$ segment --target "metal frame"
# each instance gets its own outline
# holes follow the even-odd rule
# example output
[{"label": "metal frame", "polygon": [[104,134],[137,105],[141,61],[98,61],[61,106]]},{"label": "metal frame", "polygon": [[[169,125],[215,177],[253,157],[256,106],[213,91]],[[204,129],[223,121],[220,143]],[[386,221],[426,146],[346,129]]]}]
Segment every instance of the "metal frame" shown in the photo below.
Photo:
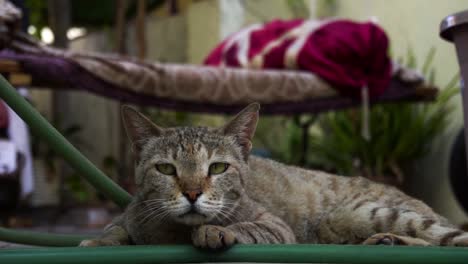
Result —
[{"label": "metal frame", "polygon": [[104,263],[122,264],[127,263],[137,264],[144,263],[188,263],[211,262],[245,262],[268,263],[347,263],[390,264],[394,263],[415,264],[419,263],[430,264],[466,264],[468,260],[468,250],[461,248],[435,248],[391,246],[354,246],[332,245],[239,245],[222,252],[208,252],[198,250],[191,246],[130,246],[86,248],[57,248],[0,250],[0,263],[16,264],[69,263],[85,264]]},{"label": "metal frame", "polygon": [[[468,250],[464,248],[436,247],[406,247],[334,245],[238,245],[227,251],[214,253],[200,251],[190,246],[133,246],[90,248],[69,247],[75,246],[86,237],[77,235],[59,235],[21,231],[0,228],[0,240],[19,243],[47,246],[61,246],[65,248],[24,249],[0,250],[0,263],[77,263],[81,264],[105,262],[120,263],[182,263],[205,262],[262,262],[305,263],[378,263],[382,264],[391,263],[468,263]],[[44,140],[91,184],[120,206],[125,207],[132,198],[128,193],[111,180],[88,160],[75,148],[26,101],[16,91],[0,74],[0,97],[29,125],[33,132],[38,134]],[[441,36],[446,39],[455,42],[463,79],[468,81],[468,50],[464,50],[462,44],[468,42],[468,10],[448,17],[441,23]],[[463,88],[465,123],[468,123],[468,91]],[[468,130],[465,130],[465,138],[468,143]]]},{"label": "metal frame", "polygon": [[[440,25],[440,35],[442,38],[455,44],[458,60],[460,66],[461,82],[461,89],[463,106],[464,124],[468,124],[468,91],[465,86],[465,84],[468,80],[468,10],[466,10],[455,14],[450,15],[443,19]],[[465,143],[468,147],[468,129],[465,129]],[[468,155],[466,155],[467,161],[467,167],[468,165]]]}]

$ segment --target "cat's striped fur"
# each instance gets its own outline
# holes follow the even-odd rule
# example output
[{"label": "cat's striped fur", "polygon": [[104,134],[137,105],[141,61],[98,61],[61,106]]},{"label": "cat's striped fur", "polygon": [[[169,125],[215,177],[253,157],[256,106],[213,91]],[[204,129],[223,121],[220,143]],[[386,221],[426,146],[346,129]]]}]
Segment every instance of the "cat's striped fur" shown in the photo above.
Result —
[{"label": "cat's striped fur", "polygon": [[[468,234],[453,227],[442,217],[433,212],[427,205],[406,195],[392,187],[375,183],[360,177],[342,177],[318,171],[307,170],[256,157],[249,157],[250,148],[258,117],[259,104],[251,104],[224,127],[215,129],[196,127],[161,129],[134,110],[127,107],[122,110],[128,134],[133,143],[137,165],[135,178],[139,191],[127,209],[106,228],[103,235],[96,239],[82,241],[81,246],[119,245],[124,244],[170,244],[191,243],[198,247],[216,249],[230,246],[235,243],[297,243],[372,244],[441,245],[468,246]],[[215,175],[209,174],[211,164],[220,163],[227,164],[225,171]],[[172,164],[176,172],[168,176],[158,168],[159,164]]]}]

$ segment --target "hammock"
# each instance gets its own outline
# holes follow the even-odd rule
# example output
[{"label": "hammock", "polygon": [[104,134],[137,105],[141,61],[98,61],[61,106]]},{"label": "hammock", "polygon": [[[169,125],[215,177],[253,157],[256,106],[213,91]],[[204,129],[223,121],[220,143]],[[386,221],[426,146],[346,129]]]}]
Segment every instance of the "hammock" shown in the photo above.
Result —
[{"label": "hammock", "polygon": [[[243,106],[254,101],[262,104],[262,114],[287,114],[316,113],[353,107],[361,104],[359,98],[341,95],[334,87],[317,75],[310,72],[287,70],[260,70],[188,65],[165,64],[154,62],[140,61],[133,58],[99,54],[84,54],[48,47],[29,36],[13,29],[12,24],[17,23],[18,18],[7,12],[0,12],[0,16],[10,25],[10,30],[0,35],[0,42],[4,48],[0,51],[0,72],[8,77],[17,76],[17,73],[24,73],[28,78],[21,85],[40,88],[85,90],[97,94],[125,102],[183,111],[221,113],[235,113]],[[426,101],[433,100],[437,93],[437,89],[424,81],[423,77],[415,71],[393,63],[392,67],[392,78],[388,88],[380,96],[370,98],[370,104],[403,101]],[[14,84],[16,79],[8,78]]]},{"label": "hammock", "polygon": [[[116,58],[89,57],[80,60],[104,71],[111,72],[122,85],[117,85],[97,76],[94,72],[85,68],[72,59],[65,56],[19,52],[8,49],[0,52],[0,60],[7,60],[19,63],[21,72],[31,75],[30,87],[61,89],[80,89],[125,102],[143,105],[150,105],[170,109],[184,111],[222,113],[235,113],[243,105],[255,101],[262,103],[262,113],[277,114],[317,113],[325,111],[342,109],[358,105],[360,101],[354,98],[341,96],[328,84],[315,75],[309,73],[288,71],[232,69],[197,66],[150,64]],[[424,101],[434,99],[438,89],[423,83],[417,82],[406,83],[397,75],[392,80],[389,88],[379,97],[371,100],[371,104],[398,101]],[[149,82],[142,85],[141,80]],[[109,66],[110,61],[116,63]]]}]

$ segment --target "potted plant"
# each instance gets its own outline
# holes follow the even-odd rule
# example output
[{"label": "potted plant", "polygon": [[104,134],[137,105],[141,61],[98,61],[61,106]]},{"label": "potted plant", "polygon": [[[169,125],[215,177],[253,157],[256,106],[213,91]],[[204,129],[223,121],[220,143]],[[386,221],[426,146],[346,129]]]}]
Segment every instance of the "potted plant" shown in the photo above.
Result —
[{"label": "potted plant", "polygon": [[[309,152],[310,164],[318,165],[324,169],[344,175],[361,175],[377,181],[398,185],[402,184],[405,178],[404,169],[414,161],[428,153],[432,141],[443,132],[447,125],[454,107],[450,100],[460,91],[458,73],[442,88],[434,102],[428,103],[404,103],[384,104],[373,106],[370,111],[370,125],[371,139],[367,140],[362,137],[360,127],[362,114],[360,109],[354,109],[329,113],[321,116],[319,123],[319,129],[310,135],[311,146]],[[432,85],[434,82],[435,72],[430,66],[435,53],[435,49],[431,49],[427,56],[421,72],[428,77],[427,81]],[[409,52],[408,67],[415,68],[416,64],[413,54]]]},{"label": "potted plant", "polygon": [[[458,73],[443,87],[434,102],[426,103],[404,103],[382,104],[372,106],[370,110],[370,140],[364,139],[361,134],[361,108],[332,112],[319,115],[304,115],[302,119],[286,117],[264,117],[260,120],[256,136],[256,146],[261,146],[269,150],[273,158],[288,163],[327,171],[343,175],[361,175],[377,181],[384,182],[400,186],[403,182],[405,177],[405,168],[428,152],[431,142],[444,131],[454,107],[450,100],[460,91]],[[432,48],[426,57],[421,71],[427,78],[427,82],[434,85],[435,71],[431,66],[436,51]],[[304,139],[302,133],[302,128],[298,125],[308,120],[316,120],[316,123],[308,130],[307,140],[309,141],[305,163],[300,165]],[[410,49],[407,55],[407,67],[416,68],[416,60]]]}]

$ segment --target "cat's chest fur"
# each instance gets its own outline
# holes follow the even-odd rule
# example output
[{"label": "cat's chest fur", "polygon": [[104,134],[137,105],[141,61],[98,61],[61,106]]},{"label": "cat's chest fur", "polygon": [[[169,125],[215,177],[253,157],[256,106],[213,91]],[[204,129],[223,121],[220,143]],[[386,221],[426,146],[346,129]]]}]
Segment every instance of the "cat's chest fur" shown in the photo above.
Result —
[{"label": "cat's chest fur", "polygon": [[140,245],[149,244],[190,244],[191,242],[190,234],[192,230],[192,227],[187,226],[174,223],[174,222],[167,223],[163,222],[159,222],[155,223],[151,221],[144,223],[145,224],[130,221],[128,223],[127,230],[129,234],[132,239],[134,244]]}]

